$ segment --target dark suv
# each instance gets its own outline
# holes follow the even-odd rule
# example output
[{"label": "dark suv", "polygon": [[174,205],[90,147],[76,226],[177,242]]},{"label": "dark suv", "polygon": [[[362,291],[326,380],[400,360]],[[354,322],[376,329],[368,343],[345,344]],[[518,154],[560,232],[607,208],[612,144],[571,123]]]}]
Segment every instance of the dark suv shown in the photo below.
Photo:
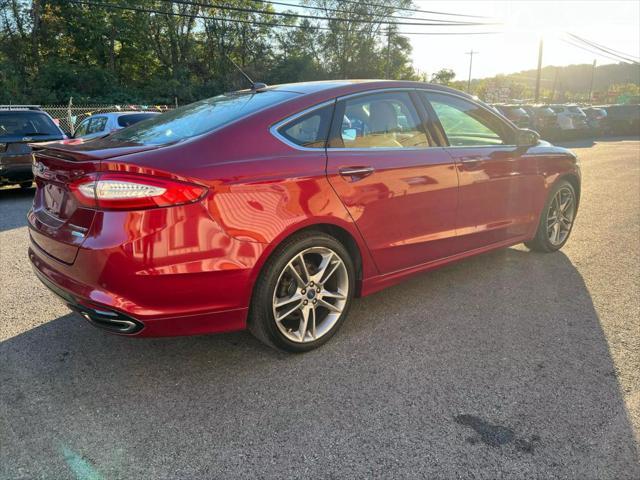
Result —
[{"label": "dark suv", "polygon": [[601,107],[606,111],[606,119],[603,123],[605,132],[611,135],[622,135],[631,134],[638,135],[640,132],[640,105],[627,104],[625,105],[613,105]]},{"label": "dark suv", "polygon": [[0,186],[17,184],[24,188],[30,187],[33,181],[31,148],[28,143],[35,143],[61,140],[66,138],[64,134],[48,114],[42,111],[36,106],[0,106]]},{"label": "dark suv", "polygon": [[519,105],[495,105],[499,112],[503,114],[507,118],[512,121],[515,125],[521,128],[533,128],[532,120],[527,112]]}]

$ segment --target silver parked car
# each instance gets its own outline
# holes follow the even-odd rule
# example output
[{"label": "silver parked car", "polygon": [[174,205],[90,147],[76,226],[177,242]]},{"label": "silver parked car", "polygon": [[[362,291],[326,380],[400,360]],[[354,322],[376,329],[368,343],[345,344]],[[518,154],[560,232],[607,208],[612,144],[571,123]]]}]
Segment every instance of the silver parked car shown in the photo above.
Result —
[{"label": "silver parked car", "polygon": [[85,140],[89,140],[95,138],[103,137],[114,131],[119,130],[159,114],[158,112],[147,112],[130,111],[126,112],[117,112],[92,115],[81,122],[75,130],[73,138],[79,138]]},{"label": "silver parked car", "polygon": [[577,131],[583,131],[589,128],[587,120],[587,117],[580,107],[573,105],[549,105],[552,111],[557,114],[557,120],[559,128],[564,131],[568,130]]}]

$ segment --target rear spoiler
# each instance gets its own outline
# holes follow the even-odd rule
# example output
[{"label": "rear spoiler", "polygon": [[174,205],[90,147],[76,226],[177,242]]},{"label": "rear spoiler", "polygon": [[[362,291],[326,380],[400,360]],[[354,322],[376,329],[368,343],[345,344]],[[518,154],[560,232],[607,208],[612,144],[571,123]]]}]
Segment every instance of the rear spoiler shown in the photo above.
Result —
[{"label": "rear spoiler", "polygon": [[80,142],[72,140],[48,142],[37,144],[29,144],[36,155],[49,156],[74,161],[97,161],[157,149],[163,145],[135,145],[115,146],[105,145],[101,141],[84,142]]}]

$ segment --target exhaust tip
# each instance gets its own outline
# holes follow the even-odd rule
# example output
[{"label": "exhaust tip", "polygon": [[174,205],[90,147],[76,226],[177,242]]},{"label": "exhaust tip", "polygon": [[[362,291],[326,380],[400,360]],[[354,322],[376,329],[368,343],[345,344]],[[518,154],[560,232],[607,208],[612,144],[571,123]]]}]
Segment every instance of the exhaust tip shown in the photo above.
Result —
[{"label": "exhaust tip", "polygon": [[83,305],[69,305],[72,309],[78,313],[90,323],[94,326],[111,332],[130,335],[139,332],[144,326],[141,322],[115,311],[87,307]]}]

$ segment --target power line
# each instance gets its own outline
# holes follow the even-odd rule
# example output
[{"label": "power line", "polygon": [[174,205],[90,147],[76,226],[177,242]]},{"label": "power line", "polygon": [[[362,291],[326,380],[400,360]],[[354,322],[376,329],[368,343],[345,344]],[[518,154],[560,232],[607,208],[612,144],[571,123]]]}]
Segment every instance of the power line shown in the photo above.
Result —
[{"label": "power line", "polygon": [[602,51],[609,54],[616,56],[633,63],[640,63],[634,57],[634,56],[621,53],[607,47],[588,40],[580,37],[574,34],[568,33],[569,36],[578,41],[592,47]]},{"label": "power line", "polygon": [[[301,8],[312,10],[318,10],[323,12],[346,13],[350,13],[338,8],[324,7],[318,7],[311,5],[302,5],[291,3],[279,2],[271,0],[261,0],[262,3],[266,3],[272,5],[278,5],[286,7]],[[457,17],[482,18],[488,18],[471,15],[461,15],[456,13],[436,12],[429,12],[433,15],[445,15]],[[423,18],[410,17],[399,15],[390,15],[386,18],[396,18],[400,20],[429,20],[431,19]],[[444,22],[455,22],[455,20],[438,20]],[[388,7],[398,10],[404,10],[396,7]],[[359,5],[363,5],[362,3],[354,2]]]},{"label": "power line", "polygon": [[635,55],[627,54],[625,53],[597,43],[580,37],[574,34],[570,33],[567,34],[579,40],[601,48],[609,51],[612,53],[631,58],[632,59],[636,58],[640,60],[640,57],[636,57]]},{"label": "power line", "polygon": [[485,16],[471,15],[451,13],[435,11],[432,11],[405,7],[407,8],[393,6],[381,3],[373,3],[363,2],[356,0],[340,0],[344,3],[360,5],[367,6],[387,8],[392,8],[399,11],[406,11],[422,13],[435,14],[453,16],[459,17],[478,18],[490,18]]},{"label": "power line", "polygon": [[626,63],[630,63],[629,61],[623,60],[619,57],[615,57],[611,55],[608,55],[600,51],[595,50],[587,47],[587,46],[576,43],[571,41],[567,39],[562,39],[562,41],[568,44],[593,54],[599,56],[613,60],[619,62]]},{"label": "power line", "polygon": [[[332,31],[331,27],[326,27],[314,25],[305,26],[253,20],[246,20],[223,17],[175,12],[163,11],[155,9],[112,4],[83,0],[67,0],[69,3],[81,5],[101,7],[109,9],[114,9],[124,11],[132,11],[190,18],[195,18],[207,20],[211,20],[224,21],[261,26],[291,28]],[[399,35],[484,35],[500,33],[488,31],[486,32],[400,32]],[[378,22],[368,22],[372,24],[378,24]]]},{"label": "power line", "polygon": [[161,0],[173,4],[194,6],[212,8],[231,11],[277,16],[288,18],[299,18],[322,21],[332,21],[336,22],[384,25],[419,26],[486,26],[491,24],[476,22],[451,22],[443,23],[441,20],[427,19],[427,22],[394,22],[381,20],[377,21],[366,20],[361,18],[354,18],[350,19],[330,16],[324,17],[313,15],[284,12],[280,12],[242,7],[236,7],[224,5],[216,5],[190,0]]},{"label": "power line", "polygon": [[564,42],[569,44],[573,46],[584,50],[596,55],[613,60],[620,62],[631,63],[638,63],[620,56],[618,55],[611,54],[600,49],[596,49],[588,44],[574,40],[570,38],[571,39],[563,39]]}]

